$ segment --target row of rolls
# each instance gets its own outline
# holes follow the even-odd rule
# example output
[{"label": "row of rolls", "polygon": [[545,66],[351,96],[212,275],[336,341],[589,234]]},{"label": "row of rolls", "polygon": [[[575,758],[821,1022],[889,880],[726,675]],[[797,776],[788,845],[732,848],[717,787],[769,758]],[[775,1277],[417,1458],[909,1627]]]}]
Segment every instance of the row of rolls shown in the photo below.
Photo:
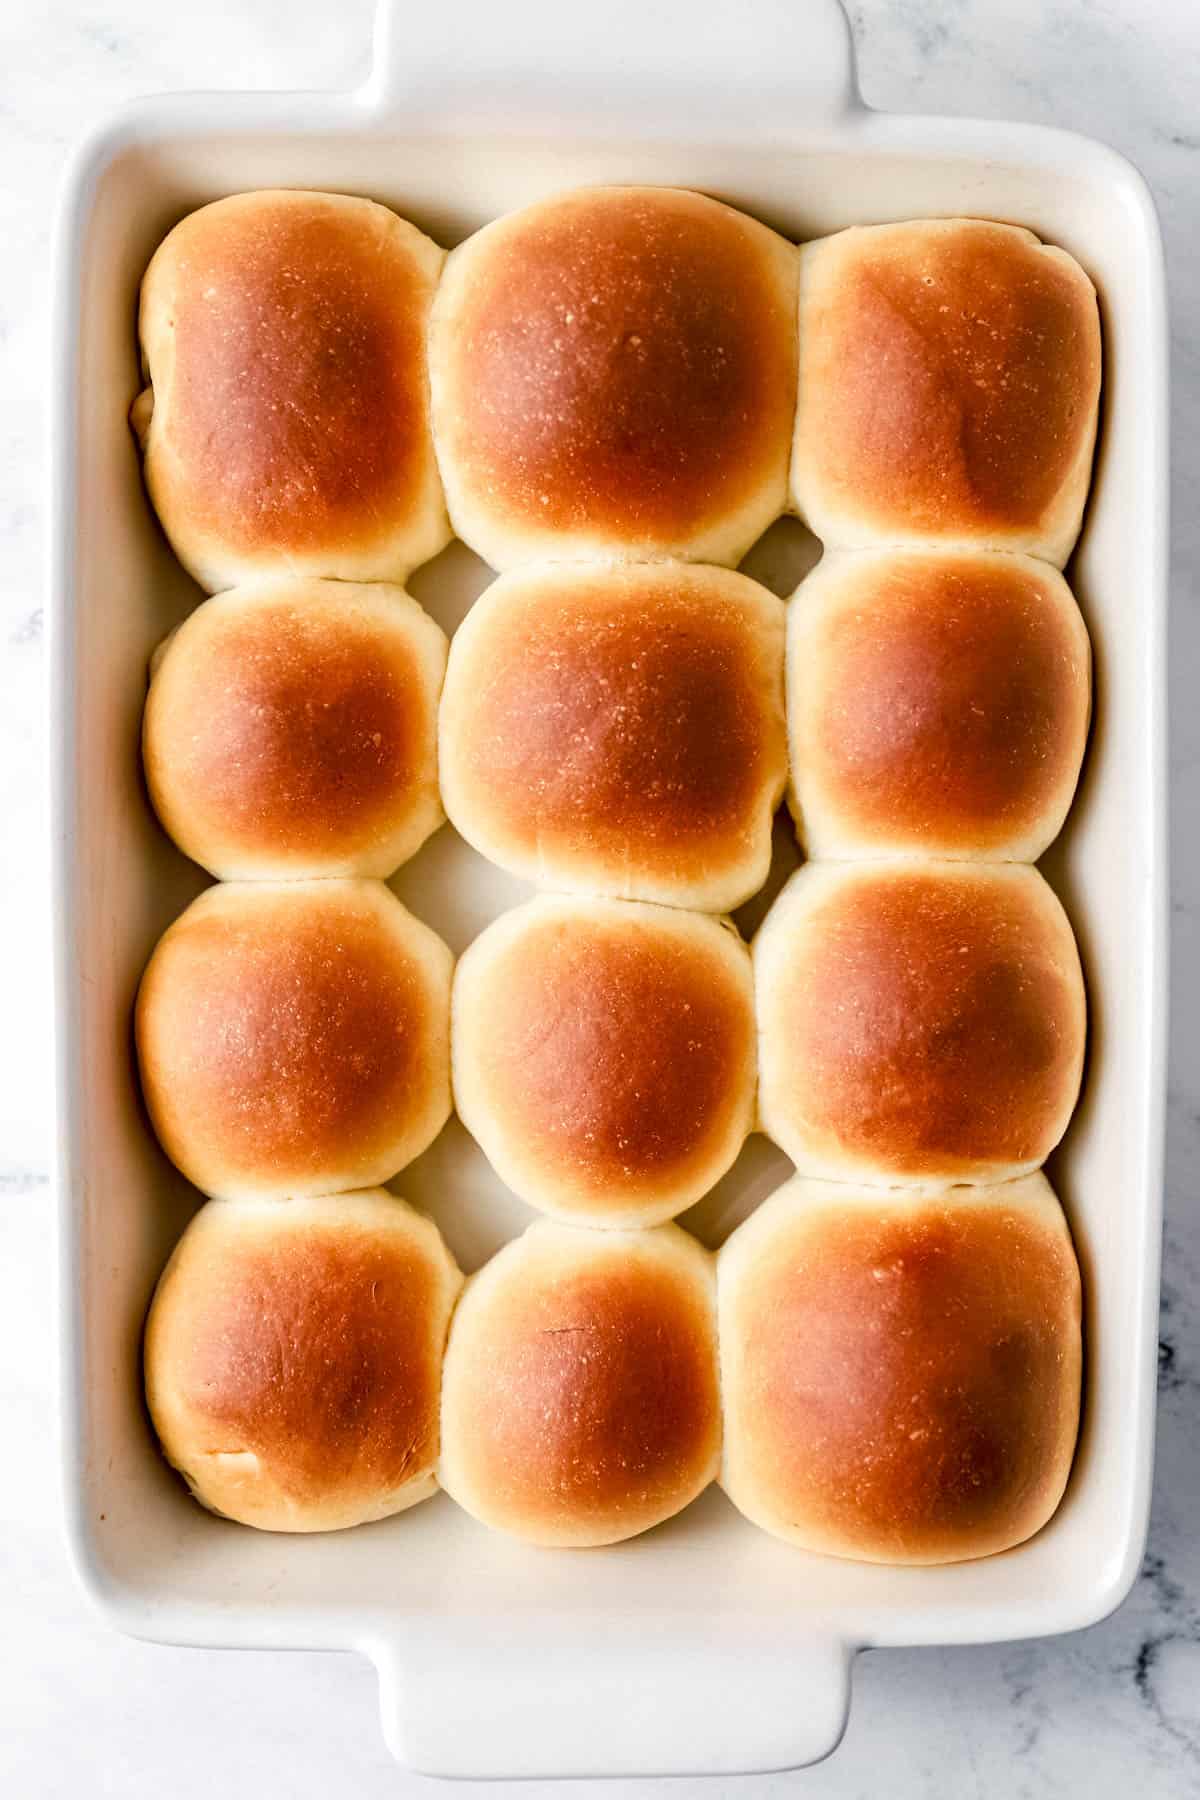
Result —
[{"label": "row of rolls", "polygon": [[1001,1552],[1034,1534],[1054,1512],[1068,1478],[1077,1430],[1081,1363],[1078,1271],[1062,1211],[1042,1174],[1003,1185],[941,1192],[872,1189],[796,1176],[769,1198],[712,1254],[679,1225],[597,1232],[539,1219],[465,1282],[434,1223],[383,1188],[282,1203],[208,1201],[180,1240],[158,1286],[145,1337],[146,1394],[164,1449],[202,1503],[234,1520],[274,1531],[328,1531],[385,1518],[444,1490],[486,1526],[543,1546],[590,1547],[622,1541],[672,1518],[718,1479],[740,1513],[774,1536],[813,1552],[884,1563],[936,1564]]},{"label": "row of rolls", "polygon": [[1035,555],[1061,568],[1074,544],[1088,492],[1101,376],[1101,329],[1094,287],[1074,258],[1013,224],[940,218],[849,229],[798,247],[762,223],[711,197],[675,189],[611,186],[557,194],[483,226],[449,254],[386,206],[345,195],[276,191],[235,195],[190,213],[159,246],[142,283],[139,323],[145,387],[132,408],[151,498],[177,556],[209,593],[278,572],[399,583],[457,535],[497,571],[539,560],[679,560],[734,566],[777,516],[796,511],[828,548],[939,542]]},{"label": "row of rolls", "polygon": [[1038,872],[1022,865],[806,864],[784,888],[748,949],[730,921],[639,902],[544,894],[500,916],[469,946],[453,975],[449,947],[378,881],[215,884],[160,939],[139,986],[135,1029],[144,1097],[163,1148],[202,1193],[230,1200],[320,1195],[389,1181],[431,1144],[454,1107],[504,1182],[541,1212],[598,1227],[658,1224],[696,1203],[730,1169],[751,1130],[761,1128],[805,1174],[877,1185],[1008,1181],[1039,1167],[1064,1133],[1079,1089],[1087,1024],[1078,951],[1061,905]]},{"label": "row of rolls", "polygon": [[1084,621],[1063,577],[1037,560],[972,551],[829,552],[787,604],[745,574],[697,565],[537,565],[496,579],[470,610],[451,642],[412,597],[396,586],[277,577],[218,595],[196,609],[155,656],[144,726],[144,763],[151,796],[164,827],[186,853],[222,880],[392,874],[446,818],[490,861],[535,884],[718,912],[733,911],[763,887],[770,865],[773,815],[786,790],[806,854],[831,860],[900,856],[1034,862],[1059,832],[1075,791],[1090,722],[1090,648]]},{"label": "row of rolls", "polygon": [[[671,1517],[715,1478],[755,1523],[809,1549],[882,1561],[937,1562],[1006,1549],[1046,1522],[1067,1482],[1080,1405],[1080,1280],[1064,1218],[1039,1168],[1067,1125],[1079,1086],[1087,1021],[1071,926],[1033,862],[1061,829],[1080,771],[1091,703],[1088,634],[1062,575],[1087,494],[1100,374],[1095,294],[1072,259],[1008,225],[946,220],[847,232],[799,251],[745,215],[695,194],[611,188],[558,197],[487,226],[450,255],[374,203],[327,195],[242,195],[201,210],[172,231],[147,271],[140,316],[147,389],[133,409],[151,497],[178,556],[211,593],[155,656],[142,736],[148,789],[166,831],[219,880],[168,929],[143,976],[135,1019],[143,1094],[164,1149],[206,1196],[161,1279],[146,1332],[146,1392],[163,1447],[205,1505],[266,1529],[325,1530],[395,1513],[442,1486],[483,1522],[545,1544],[613,1543]],[[506,1185],[546,1215],[464,1283],[434,1225],[381,1188],[432,1142],[453,1105]],[[495,920],[459,959],[382,884],[446,817],[487,859],[549,891]],[[799,1171],[713,1255],[671,1221],[719,1181],[754,1128],[775,1140]],[[401,583],[452,530],[501,572],[448,643]],[[728,566],[789,508],[826,540],[824,560],[788,604]],[[773,816],[785,790],[806,855],[748,947],[728,917],[768,880]]]}]

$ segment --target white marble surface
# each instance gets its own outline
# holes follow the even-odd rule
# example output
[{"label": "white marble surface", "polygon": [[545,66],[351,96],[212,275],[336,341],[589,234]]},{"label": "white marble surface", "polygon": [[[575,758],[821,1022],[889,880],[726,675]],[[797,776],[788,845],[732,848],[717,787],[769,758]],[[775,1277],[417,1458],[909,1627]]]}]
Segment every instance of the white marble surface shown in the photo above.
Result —
[{"label": "white marble surface", "polygon": [[[48,239],[61,163],[73,138],[114,103],[137,92],[179,88],[349,85],[365,65],[371,1],[217,0],[189,9],[151,0],[5,0],[0,9],[0,392],[0,927],[5,1025],[0,1044],[0,1793],[18,1800],[87,1796],[287,1795],[289,1800],[438,1792],[390,1763],[379,1734],[373,1671],[351,1657],[181,1652],[123,1641],[86,1611],[66,1566],[57,1523],[48,1145],[47,898],[43,872],[42,507]],[[1111,1621],[1065,1640],[970,1650],[875,1653],[859,1660],[849,1734],[831,1762],[798,1775],[711,1783],[711,1792],[741,1796],[1074,1796],[1200,1796],[1200,1011],[1196,1004],[1200,957],[1200,593],[1200,13],[1191,0],[860,0],[852,6],[866,95],[879,106],[1042,120],[1106,138],[1133,158],[1154,184],[1167,237],[1175,326],[1172,729],[1174,993],[1158,1465],[1149,1555],[1132,1598]],[[614,1783],[591,1789],[598,1797],[648,1795],[650,1784]]]}]

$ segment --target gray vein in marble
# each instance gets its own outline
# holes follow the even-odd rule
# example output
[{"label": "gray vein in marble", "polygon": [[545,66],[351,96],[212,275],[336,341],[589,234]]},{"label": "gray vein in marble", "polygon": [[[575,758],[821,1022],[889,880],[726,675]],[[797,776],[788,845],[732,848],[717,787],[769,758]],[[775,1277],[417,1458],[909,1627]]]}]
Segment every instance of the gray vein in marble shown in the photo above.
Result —
[{"label": "gray vein in marble", "polygon": [[6,1167],[0,1167],[0,1196],[17,1197],[48,1188],[49,1178],[45,1171]]},{"label": "gray vein in marble", "polygon": [[25,615],[9,634],[8,642],[16,647],[39,643],[43,637],[44,623],[44,609],[39,606]]}]

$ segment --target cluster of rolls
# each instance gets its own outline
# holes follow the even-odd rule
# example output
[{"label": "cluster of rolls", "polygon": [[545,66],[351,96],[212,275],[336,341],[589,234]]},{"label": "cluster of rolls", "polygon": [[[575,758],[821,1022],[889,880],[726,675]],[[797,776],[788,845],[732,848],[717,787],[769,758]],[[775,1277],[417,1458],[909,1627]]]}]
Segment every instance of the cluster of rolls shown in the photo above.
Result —
[{"label": "cluster of rolls", "polygon": [[[133,408],[149,492],[174,551],[210,594],[155,656],[142,740],[149,793],[167,833],[219,880],[166,932],[145,970],[135,1020],[143,1093],[163,1148],[207,1197],[158,1285],[144,1345],[147,1397],[164,1450],[206,1506],[260,1527],[317,1531],[385,1516],[443,1487],[477,1519],[544,1544],[609,1544],[671,1517],[716,1478],[757,1525],[813,1550],[879,1561],[936,1562],[1000,1551],[1038,1530],[1059,1502],[1073,1455],[1080,1390],[1080,1286],[1066,1221],[1039,1167],[1066,1127],[1079,1085],[1086,1025],[1071,926],[1032,863],[1061,828],[1078,777],[1089,718],[1089,639],[1062,574],[1086,502],[1101,374],[1097,299],[1073,260],[1011,225],[945,219],[851,230],[799,249],[742,212],[691,192],[608,187],[561,195],[489,224],[450,254],[373,202],[299,191],[240,195],[193,213],[160,246],[143,283],[140,323],[147,388]],[[546,1215],[465,1283],[434,1225],[384,1189],[446,1123],[452,1102],[504,1183]],[[445,817],[487,859],[548,891],[492,922],[459,959],[383,885]],[[799,1171],[713,1254],[672,1221],[714,1186],[759,1127]],[[454,533],[500,573],[450,643],[400,584]],[[825,542],[825,558],[787,605],[734,567],[767,526],[790,509]],[[729,916],[767,881],[775,810],[786,793],[806,855],[748,948]]]}]

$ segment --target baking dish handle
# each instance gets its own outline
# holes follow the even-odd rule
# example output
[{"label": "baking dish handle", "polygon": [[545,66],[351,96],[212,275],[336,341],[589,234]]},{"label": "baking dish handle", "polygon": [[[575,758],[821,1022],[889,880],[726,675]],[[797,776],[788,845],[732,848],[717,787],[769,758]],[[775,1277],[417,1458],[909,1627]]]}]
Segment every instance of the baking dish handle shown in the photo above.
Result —
[{"label": "baking dish handle", "polygon": [[789,131],[836,119],[859,107],[850,24],[839,0],[753,0],[704,8],[691,0],[613,0],[587,7],[531,0],[462,0],[433,6],[413,0],[377,0],[373,70],[359,98],[371,111],[401,122],[521,136],[568,123],[574,136],[694,137],[699,129],[709,142],[786,137]]},{"label": "baking dish handle", "polygon": [[590,1622],[578,1637],[564,1642],[558,1621],[539,1634],[536,1618],[447,1633],[423,1631],[410,1648],[376,1643],[368,1649],[379,1670],[384,1735],[397,1761],[424,1774],[461,1778],[629,1777],[731,1774],[801,1767],[830,1754],[842,1735],[848,1713],[851,1657],[847,1645],[834,1639],[779,1642],[769,1628],[722,1642],[687,1634]]}]

